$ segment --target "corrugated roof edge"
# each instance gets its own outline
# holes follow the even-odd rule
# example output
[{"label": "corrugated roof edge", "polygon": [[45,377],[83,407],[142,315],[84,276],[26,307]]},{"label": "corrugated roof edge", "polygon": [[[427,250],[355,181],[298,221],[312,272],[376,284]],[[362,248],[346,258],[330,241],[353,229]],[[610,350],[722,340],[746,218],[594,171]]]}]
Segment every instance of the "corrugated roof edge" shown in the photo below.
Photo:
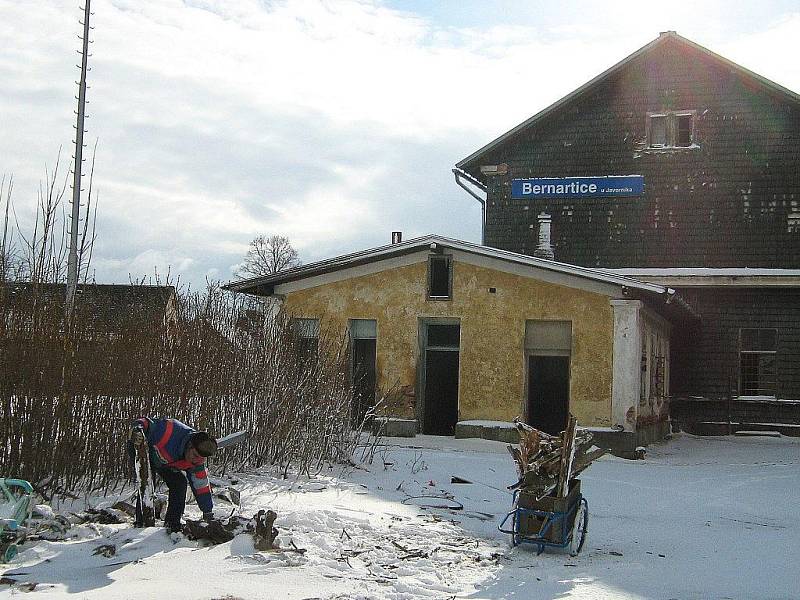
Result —
[{"label": "corrugated roof edge", "polygon": [[800,95],[744,67],[733,62],[678,34],[674,31],[668,31],[662,33],[655,39],[573,91],[500,136],[460,161],[455,166],[459,169],[463,169],[482,155],[488,152],[519,132],[553,112],[559,108],[593,88],[599,83],[620,70],[635,59],[655,47],[671,39],[677,40],[701,52],[743,75],[753,79],[765,87],[782,94],[796,102],[800,102]]},{"label": "corrugated roof edge", "polygon": [[417,251],[432,244],[437,244],[443,247],[552,271],[657,294],[671,294],[671,290],[660,285],[643,282],[629,277],[600,270],[543,259],[436,235],[431,234],[403,242],[360,251],[304,265],[269,275],[226,284],[223,289],[238,292],[249,293],[259,287],[276,285],[326,273],[390,257]]}]

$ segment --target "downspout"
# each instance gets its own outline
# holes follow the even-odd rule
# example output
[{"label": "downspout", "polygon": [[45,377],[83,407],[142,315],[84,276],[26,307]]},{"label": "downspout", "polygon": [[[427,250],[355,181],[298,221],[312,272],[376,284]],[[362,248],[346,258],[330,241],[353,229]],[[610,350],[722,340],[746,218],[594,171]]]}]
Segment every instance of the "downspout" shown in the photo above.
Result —
[{"label": "downspout", "polygon": [[487,192],[487,188],[484,184],[467,173],[454,167],[452,171],[455,177],[456,183],[480,203],[482,212],[481,219],[481,245],[485,245],[485,233],[486,211],[486,199],[482,198],[465,184],[462,180],[466,180],[471,184],[484,192]]}]

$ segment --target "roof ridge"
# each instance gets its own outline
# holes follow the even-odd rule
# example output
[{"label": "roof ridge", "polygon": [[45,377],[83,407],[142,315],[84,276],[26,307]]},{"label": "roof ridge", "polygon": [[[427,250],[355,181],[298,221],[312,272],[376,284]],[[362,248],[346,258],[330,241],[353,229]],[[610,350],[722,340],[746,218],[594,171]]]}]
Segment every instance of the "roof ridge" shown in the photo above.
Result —
[{"label": "roof ridge", "polygon": [[592,89],[597,85],[629,64],[637,58],[669,40],[674,40],[689,46],[696,50],[734,70],[755,80],[763,86],[785,95],[796,102],[800,102],[800,94],[786,88],[680,35],[674,30],[660,32],[658,37],[627,56],[574,90],[501,135],[457,163],[455,168],[462,169],[479,157],[492,150],[511,137],[535,123]]}]

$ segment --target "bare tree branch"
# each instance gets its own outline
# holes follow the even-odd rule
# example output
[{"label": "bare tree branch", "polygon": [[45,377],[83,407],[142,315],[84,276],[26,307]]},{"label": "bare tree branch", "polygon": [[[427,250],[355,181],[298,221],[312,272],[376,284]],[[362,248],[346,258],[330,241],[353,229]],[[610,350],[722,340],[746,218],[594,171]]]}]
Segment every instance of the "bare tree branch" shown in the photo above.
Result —
[{"label": "bare tree branch", "polygon": [[274,235],[269,237],[259,236],[252,241],[244,260],[237,270],[237,275],[242,278],[263,276],[275,273],[301,265],[297,251],[292,246],[289,239],[283,236]]}]

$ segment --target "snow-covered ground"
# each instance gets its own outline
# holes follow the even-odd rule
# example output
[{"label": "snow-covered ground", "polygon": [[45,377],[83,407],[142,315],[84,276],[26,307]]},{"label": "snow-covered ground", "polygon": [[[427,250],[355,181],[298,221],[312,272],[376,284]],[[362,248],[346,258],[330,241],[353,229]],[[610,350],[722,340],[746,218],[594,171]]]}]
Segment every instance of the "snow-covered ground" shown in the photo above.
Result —
[{"label": "snow-covered ground", "polygon": [[[15,573],[16,585],[0,585],[0,598],[24,594],[23,582],[37,582],[31,597],[98,599],[162,598],[211,599],[366,599],[469,598],[476,599],[613,598],[706,599],[799,598],[797,575],[800,571],[800,439],[763,437],[701,438],[680,434],[667,442],[649,447],[645,460],[631,461],[605,455],[582,474],[582,490],[589,503],[589,534],[582,553],[574,558],[560,551],[538,555],[529,547],[510,548],[508,536],[497,532],[497,524],[512,502],[506,486],[515,480],[513,462],[502,443],[421,436],[406,440],[391,439],[375,453],[373,463],[342,473],[340,468],[313,479],[279,480],[266,472],[240,474],[236,486],[242,493],[241,514],[251,515],[263,507],[277,511],[281,546],[305,548],[307,553],[255,553],[251,537],[242,534],[229,543],[207,548],[186,540],[174,544],[161,528],[138,530],[119,525],[83,526],[74,541],[33,543],[0,571]],[[99,545],[111,543],[117,550],[113,557],[92,554]],[[453,475],[474,483],[451,484]],[[228,505],[218,503],[217,512],[223,515]]]}]

